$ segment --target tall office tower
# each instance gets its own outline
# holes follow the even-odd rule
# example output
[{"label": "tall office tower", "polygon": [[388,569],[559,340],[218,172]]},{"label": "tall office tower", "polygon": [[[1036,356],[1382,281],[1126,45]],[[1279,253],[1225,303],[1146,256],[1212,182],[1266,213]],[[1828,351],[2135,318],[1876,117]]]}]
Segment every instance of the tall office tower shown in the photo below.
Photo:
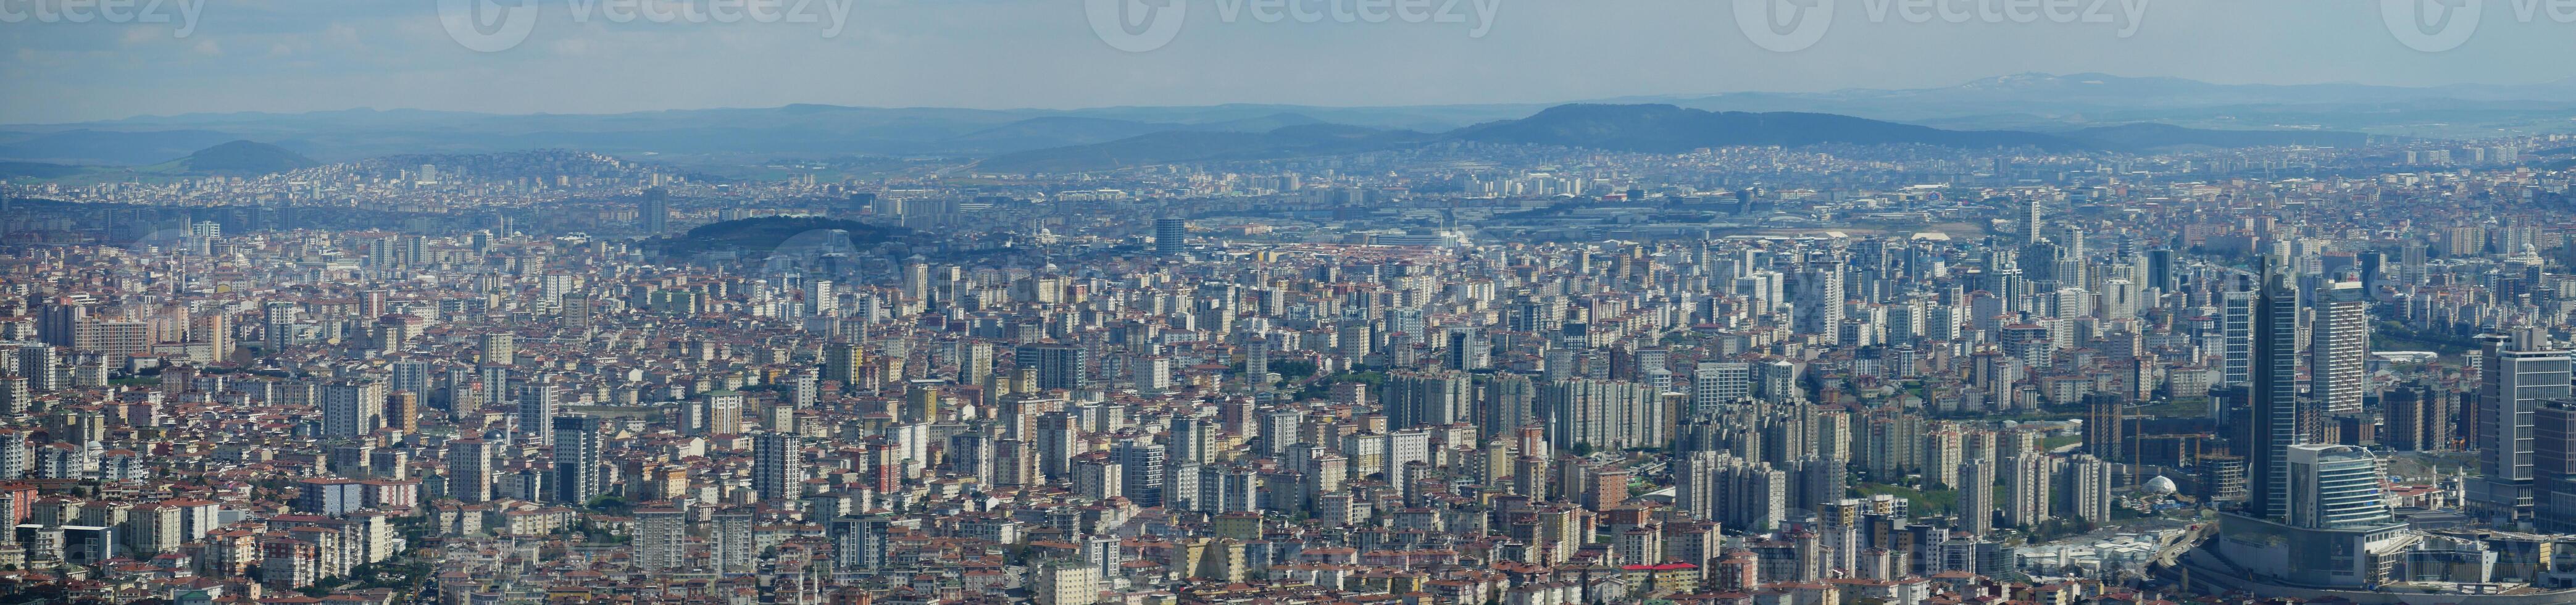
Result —
[{"label": "tall office tower", "polygon": [[1544,423],[1551,448],[1569,449],[1583,443],[1599,451],[1634,447],[1661,447],[1664,443],[1661,397],[1652,388],[1638,383],[1577,378],[1558,381],[1543,386],[1538,390],[1537,405],[1545,414]]},{"label": "tall office tower", "polygon": [[386,401],[383,384],[372,381],[338,381],[321,387],[324,436],[336,438],[357,438],[370,434],[379,426],[381,413]]},{"label": "tall office tower", "polygon": [[827,279],[807,279],[803,285],[803,296],[809,315],[835,317],[839,315],[839,292],[832,281]]},{"label": "tall office tower", "polygon": [[2168,293],[2179,291],[2179,276],[2176,271],[2177,267],[2175,250],[2160,248],[2149,251],[2147,255],[2147,285]]},{"label": "tall office tower", "polygon": [[665,506],[635,508],[637,531],[631,543],[634,547],[637,566],[647,570],[668,570],[679,566],[686,560],[688,525],[687,512],[684,508]]},{"label": "tall office tower", "polygon": [[408,392],[418,394],[430,393],[432,389],[429,379],[429,364],[423,361],[407,360],[390,363],[388,367],[389,373],[388,390],[392,392]]},{"label": "tall office tower", "polygon": [[78,342],[77,336],[81,325],[91,321],[91,307],[74,299],[60,298],[45,303],[41,308],[37,330],[40,342],[62,347],[76,347]]},{"label": "tall office tower", "polygon": [[2301,445],[2292,447],[2288,455],[2292,487],[2287,525],[2300,528],[2323,529],[2375,528],[2391,525],[2393,521],[2380,486],[2382,474],[2376,457],[2364,448],[2342,445]]},{"label": "tall office tower", "polygon": [[[34,390],[27,378],[7,372],[0,372],[0,415],[14,415],[27,413],[34,404],[33,397]],[[5,473],[7,468],[0,468],[0,473]],[[0,360],[0,364],[6,364],[7,360]],[[3,479],[12,477],[0,476]]]},{"label": "tall office tower", "polygon": [[889,520],[881,516],[847,517],[830,520],[827,531],[828,537],[832,540],[833,562],[836,568],[842,570],[875,570],[885,566],[891,525]]},{"label": "tall office tower", "polygon": [[389,313],[389,291],[378,289],[371,289],[360,292],[360,319],[372,321]]},{"label": "tall office tower", "polygon": [[755,511],[745,506],[733,506],[718,510],[712,514],[709,534],[714,564],[722,574],[746,574],[756,571],[755,565],[758,549],[754,539],[753,519]]},{"label": "tall office tower", "polygon": [[1795,510],[1822,511],[1828,506],[1844,498],[1849,481],[1849,462],[1844,459],[1821,455],[1807,455],[1789,463],[1787,469],[1793,483],[1790,507]]},{"label": "tall office tower", "polygon": [[41,343],[21,343],[15,350],[15,364],[17,373],[28,380],[30,389],[37,392],[50,392],[65,388],[69,385],[63,376],[61,357],[55,347]]},{"label": "tall office tower", "polygon": [[229,313],[219,308],[209,308],[191,313],[189,318],[188,341],[206,343],[217,361],[230,359],[234,345],[229,324]]},{"label": "tall office tower", "polygon": [[1294,409],[1267,410],[1262,414],[1258,434],[1262,450],[1275,456],[1286,453],[1295,445],[1302,442],[1301,435],[1306,416],[1305,411]]},{"label": "tall office tower", "polygon": [[601,452],[600,419],[588,416],[566,416],[552,419],[551,426],[554,437],[552,486],[556,502],[580,507],[603,492],[600,478]]},{"label": "tall office tower", "polygon": [[1490,342],[1474,327],[1454,327],[1448,332],[1446,354],[1446,367],[1451,370],[1468,371],[1490,368]]},{"label": "tall office tower", "polygon": [[2576,528],[2576,402],[2548,402],[2535,410],[2533,466],[2534,502],[2534,522],[2541,530],[2557,533],[2568,533]]},{"label": "tall office tower", "polygon": [[591,328],[594,324],[594,306],[590,296],[579,293],[565,293],[558,298],[562,324],[566,327],[578,330]]},{"label": "tall office tower", "polygon": [[743,429],[741,420],[746,398],[739,392],[727,390],[709,391],[703,396],[705,401],[703,422],[708,434],[726,435],[743,434]]},{"label": "tall office tower", "polygon": [[1246,359],[1245,379],[1255,392],[1266,391],[1270,385],[1269,378],[1270,341],[1265,338],[1256,337],[1245,340],[1244,346]]},{"label": "tall office tower", "polygon": [[1155,236],[1154,244],[1157,255],[1174,256],[1183,252],[1185,248],[1186,226],[1184,220],[1177,218],[1159,218],[1154,221]]},{"label": "tall office tower", "polygon": [[1724,466],[1741,461],[1723,452],[1702,450],[1683,452],[1673,463],[1673,479],[1675,483],[1674,506],[1694,519],[1715,519],[1722,504],[1716,500],[1721,492],[1713,480]]},{"label": "tall office tower", "polygon": [[2143,301],[2140,289],[2130,280],[2123,278],[2114,278],[2102,281],[2101,303],[2096,310],[2102,318],[2112,321],[2135,318]]},{"label": "tall office tower", "polygon": [[1789,486],[1787,474],[1766,462],[1752,462],[1736,459],[1735,463],[1723,465],[1711,479],[1716,489],[1713,520],[1725,526],[1740,527],[1753,532],[1768,531],[1781,528],[1787,516]]},{"label": "tall office tower", "polygon": [[797,435],[767,431],[755,437],[754,448],[753,490],[764,500],[774,502],[786,502],[800,497],[805,479],[801,453],[802,445]]},{"label": "tall office tower", "polygon": [[1421,343],[1427,340],[1428,323],[1421,308],[1392,308],[1381,313],[1383,324],[1383,333],[1378,336],[1390,347],[1405,344]]},{"label": "tall office tower", "polygon": [[1398,430],[1386,435],[1386,448],[1381,460],[1380,472],[1396,484],[1398,494],[1405,497],[1416,495],[1415,481],[1421,477],[1408,478],[1407,469],[1428,470],[1428,466],[1433,463],[1432,457],[1431,434],[1428,429]]},{"label": "tall office tower", "polygon": [[1672,382],[1670,371],[1670,350],[1662,347],[1648,347],[1638,349],[1623,356],[1614,352],[1613,361],[1614,378],[1642,382],[1653,386],[1660,392],[1671,392]]},{"label": "tall office tower", "polygon": [[264,305],[263,347],[268,355],[278,355],[294,343],[294,320],[297,310],[296,303],[282,301],[272,301]]},{"label": "tall office tower", "polygon": [[521,390],[518,403],[518,425],[521,438],[540,446],[550,446],[555,444],[553,435],[554,419],[558,409],[557,393],[548,376],[539,375],[526,383]]},{"label": "tall office tower", "polygon": [[902,288],[905,298],[913,300],[929,300],[931,296],[930,277],[930,268],[923,258],[917,255],[908,259],[903,268],[903,277]]},{"label": "tall office tower", "polygon": [[1166,505],[1166,446],[1159,444],[1143,444],[1131,439],[1113,444],[1111,453],[1121,470],[1121,494],[1143,509]]},{"label": "tall office tower", "polygon": [[1754,377],[1755,395],[1763,401],[1773,403],[1785,403],[1802,400],[1804,395],[1796,383],[1797,366],[1785,360],[1776,360],[1755,367],[1759,374]]},{"label": "tall office tower", "polygon": [[790,379],[793,409],[814,409],[819,403],[819,386],[820,378],[814,369],[798,370]]},{"label": "tall office tower", "polygon": [[477,367],[453,365],[434,375],[436,381],[435,388],[429,395],[426,404],[448,411],[450,420],[460,420],[481,406],[480,394],[475,392],[477,381]]},{"label": "tall office tower", "polygon": [[1048,390],[1061,389],[1079,391],[1090,387],[1086,356],[1083,349],[1075,345],[1060,343],[1036,343],[1019,347],[1015,354],[1015,361],[1020,368],[1035,368],[1038,373],[1037,390]]},{"label": "tall office tower", "polygon": [[960,476],[974,476],[977,484],[991,484],[994,479],[994,468],[997,464],[992,457],[992,436],[979,430],[969,430],[969,433],[959,433],[948,438],[948,456],[943,456],[944,470]]},{"label": "tall office tower", "polygon": [[2052,500],[2051,487],[2056,478],[2054,459],[2043,453],[2026,452],[2003,458],[2000,476],[2003,481],[2003,496],[2000,509],[2006,523],[2014,527],[2027,528],[2034,527],[2048,519]]},{"label": "tall office tower", "polygon": [[942,391],[940,383],[932,381],[917,381],[907,384],[903,406],[898,412],[898,419],[903,422],[934,422],[938,420]]},{"label": "tall office tower", "polygon": [[658,187],[645,189],[638,211],[642,229],[648,237],[661,235],[667,231],[670,214],[667,189]]},{"label": "tall office tower", "polygon": [[2550,349],[2545,330],[2533,328],[2516,328],[2511,336],[2482,336],[2481,381],[2478,396],[2476,425],[2481,477],[2471,481],[2467,504],[2471,513],[2501,524],[2531,517],[2534,412],[2542,402],[2570,399],[2570,357],[2567,351]]},{"label": "tall office tower", "polygon": [[2084,396],[2083,400],[2087,413],[2082,429],[2083,442],[2086,451],[2107,460],[2122,460],[2125,423],[2124,398],[2109,393],[2096,393]]},{"label": "tall office tower", "polygon": [[1702,362],[1695,365],[1692,388],[1691,411],[1695,415],[1712,411],[1723,405],[1746,401],[1752,399],[1752,365],[1741,362]]},{"label": "tall office tower", "polygon": [[2368,300],[2375,292],[2383,277],[2385,261],[2384,253],[2374,250],[2358,252],[2356,256],[2359,274],[2359,279],[2363,293],[2362,297]]},{"label": "tall office tower", "polygon": [[2420,385],[2404,385],[2387,390],[2383,396],[2384,426],[2380,441],[2395,451],[2445,451],[2451,448],[2454,437],[2453,422],[2455,394]]},{"label": "tall office tower", "polygon": [[497,407],[507,400],[509,366],[487,365],[479,367],[482,386],[482,400],[479,404],[485,408]]},{"label": "tall office tower", "polygon": [[1927,313],[1925,297],[1921,292],[1902,294],[1903,299],[1887,307],[1885,327],[1887,343],[1893,345],[1909,345],[1913,343],[1925,333],[1924,325]]},{"label": "tall office tower", "polygon": [[1143,356],[1132,359],[1129,363],[1129,372],[1131,384],[1141,393],[1149,395],[1157,395],[1171,392],[1173,384],[1172,375],[1173,361],[1170,357],[1156,356]]},{"label": "tall office tower", "polygon": [[1076,453],[1075,448],[1084,446],[1077,412],[1069,411],[1041,413],[1036,419],[1036,427],[1031,435],[1032,456],[1037,462],[1037,475],[1027,478],[1030,483],[1044,482],[1048,477],[1064,477],[1068,471],[1071,457]]},{"label": "tall office tower", "polygon": [[448,442],[446,461],[447,484],[450,496],[467,503],[492,501],[493,474],[490,445],[479,439],[462,439]]},{"label": "tall office tower", "polygon": [[480,341],[481,363],[488,365],[500,365],[505,366],[514,365],[516,357],[515,338],[513,334],[496,332],[483,334]]},{"label": "tall office tower", "polygon": [[2428,251],[2427,244],[2421,241],[2410,241],[2401,249],[2401,282],[2408,284],[2421,283],[2427,276]]},{"label": "tall office tower", "polygon": [[958,342],[956,350],[959,384],[970,386],[985,386],[993,374],[993,345],[989,342],[978,340]]},{"label": "tall office tower", "polygon": [[1552,383],[1581,376],[1583,369],[1578,353],[1580,349],[1560,347],[1544,349],[1544,354],[1541,359],[1542,371],[1538,378],[1545,382]]},{"label": "tall office tower", "polygon": [[1994,518],[1999,507],[1996,501],[1996,474],[1999,469],[1993,461],[1981,456],[1960,465],[1958,472],[1959,477],[1958,500],[1959,521],[1956,528],[1976,536],[1983,536],[1994,530]]},{"label": "tall office tower", "polygon": [[1486,378],[1480,388],[1480,401],[1477,409],[1480,415],[1476,420],[1481,436],[1491,439],[1513,434],[1525,427],[1530,427],[1538,422],[1540,414],[1535,407],[1537,384],[1526,374],[1500,373]]},{"label": "tall office tower", "polygon": [[2264,268],[2253,305],[2248,428],[2244,432],[2253,441],[2238,450],[2248,459],[2248,498],[2244,509],[2249,516],[2278,521],[2288,514],[2288,448],[2309,442],[2309,406],[2301,406],[2295,384],[2298,365],[2298,294],[2287,267],[2280,258],[2267,256],[2261,261]]},{"label": "tall office tower", "polygon": [[2025,243],[2032,243],[2040,240],[2043,222],[2043,209],[2040,201],[2035,197],[2028,202],[2023,223]]},{"label": "tall office tower", "polygon": [[1026,485],[1040,477],[1033,450],[1025,440],[1009,438],[991,440],[993,481],[995,485],[1012,486]]},{"label": "tall office tower", "polygon": [[1077,457],[1071,464],[1072,483],[1076,494],[1096,501],[1124,495],[1125,476],[1123,466],[1118,460],[1098,453]]},{"label": "tall office tower", "polygon": [[1846,296],[1840,262],[1828,260],[1819,263],[1800,273],[1795,306],[1797,332],[1816,335],[1820,342],[1827,344],[1837,344],[1842,321]]},{"label": "tall office tower", "polygon": [[1380,398],[1390,428],[1398,430],[1419,426],[1445,426],[1471,420],[1468,416],[1473,410],[1474,389],[1470,376],[1462,372],[1446,371],[1442,372],[1397,372],[1388,377],[1381,390]]},{"label": "tall office tower", "polygon": [[2362,413],[2367,380],[2366,369],[2369,350],[2369,301],[2358,280],[2344,279],[2321,285],[2317,290],[2311,326],[2310,364],[2311,392],[2322,408],[2322,413],[2329,416]]},{"label": "tall office tower", "polygon": [[2103,524],[2111,521],[2111,488],[2114,481],[2112,464],[2090,454],[2075,454],[2057,466],[2054,490],[2057,517]]},{"label": "tall office tower", "polygon": [[1215,428],[1208,420],[1186,416],[1178,416],[1171,419],[1170,434],[1170,454],[1173,465],[1203,464],[1211,461],[1217,445]]},{"label": "tall office tower", "polygon": [[858,387],[865,355],[859,344],[851,342],[832,342],[825,346],[823,354],[822,380],[839,382],[844,390],[854,389]]},{"label": "tall office tower", "polygon": [[417,434],[419,430],[420,410],[418,393],[407,391],[395,391],[386,396],[386,427],[400,430],[407,434]]},{"label": "tall office tower", "polygon": [[2221,296],[2223,353],[2219,387],[2245,386],[2251,383],[2255,304],[2259,294],[2243,276],[2232,276],[2227,281],[2230,285]]},{"label": "tall office tower", "polygon": [[1372,352],[1372,330],[1364,320],[1345,322],[1339,326],[1336,341],[1336,354],[1348,360],[1354,365],[1361,365]]}]

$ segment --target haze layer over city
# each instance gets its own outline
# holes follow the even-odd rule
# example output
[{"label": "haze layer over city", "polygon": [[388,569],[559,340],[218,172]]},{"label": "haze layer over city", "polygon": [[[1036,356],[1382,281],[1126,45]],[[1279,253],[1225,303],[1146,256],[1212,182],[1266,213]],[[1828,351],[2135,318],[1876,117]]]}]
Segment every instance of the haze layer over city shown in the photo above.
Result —
[{"label": "haze layer over city", "polygon": [[541,605],[580,603],[751,605],[2541,605],[2576,603],[2576,65],[2576,0],[1633,0],[433,0],[0,0],[0,474],[0,604]]}]

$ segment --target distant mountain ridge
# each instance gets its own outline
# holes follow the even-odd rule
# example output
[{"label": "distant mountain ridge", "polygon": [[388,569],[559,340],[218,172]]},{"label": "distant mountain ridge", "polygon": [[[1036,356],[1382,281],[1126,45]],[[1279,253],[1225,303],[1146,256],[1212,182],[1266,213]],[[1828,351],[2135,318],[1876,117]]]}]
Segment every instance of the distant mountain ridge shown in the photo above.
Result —
[{"label": "distant mountain ridge", "polygon": [[1344,125],[1313,124],[1285,127],[1261,133],[1171,131],[1088,145],[1017,152],[989,158],[977,164],[975,171],[994,173],[1084,172],[1185,162],[1270,159],[1364,152],[1432,141],[1436,136],[1410,131],[1380,130]]},{"label": "distant mountain ridge", "polygon": [[2052,150],[2074,149],[2083,146],[2075,141],[2036,133],[2004,131],[1953,131],[1831,114],[1791,112],[1712,112],[1659,104],[1643,105],[1572,104],[1551,108],[1524,119],[1480,124],[1446,134],[1458,140],[1584,147],[1650,153],[1680,153],[1702,148],[1738,146],[1803,146],[1831,143],[1854,144],[1921,144],[1962,148],[2031,147]]},{"label": "distant mountain ridge", "polygon": [[197,151],[185,157],[144,169],[145,171],[216,175],[236,175],[243,176],[279,173],[319,165],[316,161],[278,146],[245,140],[236,140]]},{"label": "distant mountain ridge", "polygon": [[[1523,118],[1491,121],[1436,133],[1324,123],[1300,114],[1279,114],[1208,124],[1175,125],[1099,118],[1052,117],[1023,120],[955,138],[1008,150],[1036,141],[1075,140],[1077,144],[985,154],[969,171],[992,174],[1077,173],[1179,163],[1264,160],[1360,153],[1450,142],[1538,145],[1667,154],[1719,147],[1914,144],[1968,149],[2023,148],[2053,152],[2098,150],[2136,152],[2267,146],[2359,146],[2371,137],[2360,133],[2308,130],[2211,130],[2148,122],[2041,132],[2010,130],[1954,130],[1825,113],[1704,111],[1665,104],[1572,104],[1543,109]],[[144,173],[258,175],[314,166],[317,162],[279,146],[239,140],[200,150],[178,160],[132,169]],[[14,161],[3,176],[45,178],[117,169]],[[830,111],[802,106],[794,111]]]},{"label": "distant mountain ridge", "polygon": [[1291,127],[1260,134],[1165,132],[1088,145],[1017,152],[987,159],[972,170],[987,173],[1089,172],[1174,163],[1279,159],[1373,151],[1452,141],[1557,146],[1672,155],[1698,149],[1743,146],[1799,147],[1829,144],[1868,145],[1913,144],[1967,149],[2026,148],[2057,152],[2090,150],[2140,152],[2176,149],[2304,145],[2317,146],[2356,146],[2368,139],[2364,134],[2320,131],[2235,131],[2196,129],[2163,124],[2130,124],[2050,133],[1990,130],[1950,130],[1840,115],[1797,112],[1713,112],[1659,104],[1632,105],[1574,104],[1545,109],[1525,118],[1484,123],[1437,134],[1340,126]]},{"label": "distant mountain ridge", "polygon": [[[334,162],[409,153],[469,154],[559,148],[674,161],[740,162],[745,157],[876,156],[974,158],[1102,144],[1156,133],[1191,131],[1263,134],[1294,125],[1333,124],[1387,131],[1435,133],[1534,116],[1556,104],[1496,103],[1412,106],[1340,107],[1265,104],[1069,109],[977,109],[819,105],[650,111],[609,114],[504,115],[454,111],[357,109],[303,113],[197,113],[66,124],[0,125],[0,161],[123,166],[144,166],[234,139],[265,141],[315,159]],[[2401,87],[2352,84],[2245,85],[2084,74],[2016,74],[1933,88],[1642,96],[1589,101],[1577,105],[1661,105],[1714,112],[1826,114],[1959,131],[2012,131],[2079,140],[2081,130],[2146,122],[2219,131],[2289,130],[2363,132],[2381,136],[2472,137],[2502,131],[2576,132],[2576,80],[2520,85]],[[2144,131],[2104,135],[2148,136]]]},{"label": "distant mountain ridge", "polygon": [[1662,102],[1690,108],[1759,111],[1802,107],[1812,111],[1864,114],[1883,119],[1907,119],[1879,114],[1917,112],[1932,114],[2035,112],[2062,114],[2130,110],[2164,110],[2200,107],[2382,104],[2446,100],[2476,103],[2506,101],[2576,104],[2576,78],[2528,85],[2464,85],[2433,87],[2409,87],[2337,83],[2281,85],[2267,84],[2218,84],[2171,77],[2126,77],[2097,73],[2056,74],[2024,73],[1980,79],[1953,86],[1912,89],[1847,89],[1822,92],[1745,92],[1708,95],[1666,95],[1610,99],[1622,103]]},{"label": "distant mountain ridge", "polygon": [[15,140],[0,139],[0,159],[65,164],[147,165],[171,160],[205,148],[242,138],[231,133],[192,129],[134,132],[82,128],[55,132],[31,133]]}]

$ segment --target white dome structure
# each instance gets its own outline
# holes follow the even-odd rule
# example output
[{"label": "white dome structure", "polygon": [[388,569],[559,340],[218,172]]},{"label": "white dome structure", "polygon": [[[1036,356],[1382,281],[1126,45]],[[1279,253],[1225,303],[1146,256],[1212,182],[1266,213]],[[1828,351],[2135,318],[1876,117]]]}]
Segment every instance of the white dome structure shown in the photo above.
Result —
[{"label": "white dome structure", "polygon": [[2178,489],[2174,481],[2164,476],[2155,476],[2144,483],[2144,489],[2151,494],[2162,495],[2172,495],[2177,493]]}]

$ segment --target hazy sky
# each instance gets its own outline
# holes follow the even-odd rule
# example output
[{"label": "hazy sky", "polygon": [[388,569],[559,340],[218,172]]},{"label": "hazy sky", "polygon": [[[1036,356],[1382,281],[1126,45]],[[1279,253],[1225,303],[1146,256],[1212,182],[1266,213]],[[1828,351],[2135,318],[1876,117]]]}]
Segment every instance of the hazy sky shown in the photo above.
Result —
[{"label": "hazy sky", "polygon": [[[1775,0],[1830,8],[1831,26],[1810,46],[1791,52],[1768,51],[1739,28],[1731,0],[1401,0],[1410,22],[1381,0],[1137,0],[1187,3],[1175,37],[1147,52],[1115,49],[1091,24],[1084,0],[140,0],[117,15],[61,10],[69,0],[0,0],[0,123],[44,123],[200,112],[412,108],[513,113],[592,113],[804,103],[995,108],[1262,103],[1365,105],[1564,101],[1629,95],[1949,86],[1977,78],[2024,72],[2170,76],[2226,83],[2511,84],[2576,77],[2576,25],[2551,18],[2553,3],[2576,21],[2576,3],[2568,0],[2455,0],[2481,3],[2477,29],[2451,51],[2425,52],[2400,41],[2383,20],[2381,0]],[[471,50],[442,23],[442,9],[490,2],[537,7],[524,42],[496,52]]]}]

